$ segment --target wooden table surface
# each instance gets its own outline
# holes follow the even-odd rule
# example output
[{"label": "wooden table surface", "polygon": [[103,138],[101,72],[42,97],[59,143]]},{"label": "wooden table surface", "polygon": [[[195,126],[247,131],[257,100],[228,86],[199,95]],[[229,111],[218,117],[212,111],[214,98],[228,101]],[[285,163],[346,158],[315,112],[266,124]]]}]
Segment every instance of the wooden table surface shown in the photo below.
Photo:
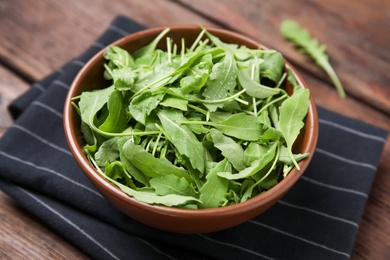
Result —
[{"label": "wooden table surface", "polygon": [[[233,30],[259,40],[265,44],[281,51],[298,69],[310,87],[317,104],[326,108],[386,129],[390,129],[390,1],[384,0],[347,1],[343,0],[306,0],[288,1],[228,0],[224,1],[202,0],[129,0],[125,1],[87,0],[0,0],[0,136],[13,123],[5,108],[15,98],[27,90],[33,82],[42,78],[85,50],[107,27],[116,15],[125,15],[148,27],[178,24],[197,24],[212,25]],[[90,258],[74,245],[65,240],[19,206],[10,198],[0,191],[0,259],[86,259]],[[375,180],[360,226],[351,259],[387,259],[390,255],[390,137],[386,143]],[[341,100],[324,72],[316,67],[311,60],[299,53],[282,38],[279,31],[280,22],[284,19],[294,19],[306,28],[325,45],[332,64],[344,85],[348,96],[345,100]]]}]

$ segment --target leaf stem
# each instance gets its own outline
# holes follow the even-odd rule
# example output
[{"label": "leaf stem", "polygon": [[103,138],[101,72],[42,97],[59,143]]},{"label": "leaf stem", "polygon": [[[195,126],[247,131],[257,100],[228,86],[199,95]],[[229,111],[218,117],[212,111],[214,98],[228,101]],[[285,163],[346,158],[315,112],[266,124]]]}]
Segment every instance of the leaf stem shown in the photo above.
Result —
[{"label": "leaf stem", "polygon": [[341,83],[337,75],[332,67],[328,62],[322,62],[320,63],[322,67],[331,79],[337,91],[340,98],[345,98],[346,96],[345,92]]},{"label": "leaf stem", "polygon": [[204,28],[199,34],[198,36],[192,45],[189,50],[191,52],[193,52],[196,47],[205,33],[206,31]]},{"label": "leaf stem", "polygon": [[259,114],[260,114],[266,109],[273,104],[280,101],[284,99],[289,95],[285,94],[281,96],[280,97],[273,100],[262,107],[258,113]]},{"label": "leaf stem", "polygon": [[158,144],[162,135],[162,132],[160,132],[156,139],[155,144],[152,151],[152,155],[154,156],[156,152]]},{"label": "leaf stem", "polygon": [[263,181],[267,178],[274,168],[278,160],[280,152],[280,148],[281,147],[277,146],[277,153],[273,162],[271,166],[265,175],[259,180],[249,188],[248,189],[244,194],[241,199],[241,202],[243,202],[247,200],[247,199],[251,197],[251,194],[254,188],[256,187]]},{"label": "leaf stem", "polygon": [[[247,90],[243,89],[242,90],[233,95],[223,99],[212,100],[200,99],[196,98],[195,100],[202,103],[206,103],[213,104],[225,102],[230,101],[230,100],[238,98],[241,94],[245,93],[245,91]],[[245,103],[244,104],[248,105],[248,102],[244,101],[241,101]]]}]

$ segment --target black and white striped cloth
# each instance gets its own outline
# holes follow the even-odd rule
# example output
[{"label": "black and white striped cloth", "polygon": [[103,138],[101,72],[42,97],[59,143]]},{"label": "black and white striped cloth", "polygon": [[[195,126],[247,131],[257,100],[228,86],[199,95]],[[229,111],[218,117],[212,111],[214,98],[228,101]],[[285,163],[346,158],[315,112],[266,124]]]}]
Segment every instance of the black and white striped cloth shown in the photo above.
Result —
[{"label": "black and white striped cloth", "polygon": [[378,163],[387,135],[385,131],[352,119],[319,108],[320,128],[318,147],[310,166],[294,188],[267,212],[244,224],[224,231],[209,234],[183,235],[167,233],[143,225],[125,216],[108,204],[89,182],[76,164],[67,146],[63,133],[62,114],[63,103],[70,84],[75,75],[91,56],[118,38],[144,28],[125,17],[117,17],[102,36],[82,55],[42,80],[32,85],[31,89],[12,104],[9,109],[17,120],[0,141],[0,188],[48,225],[94,259],[349,259],[361,218],[376,172]]}]

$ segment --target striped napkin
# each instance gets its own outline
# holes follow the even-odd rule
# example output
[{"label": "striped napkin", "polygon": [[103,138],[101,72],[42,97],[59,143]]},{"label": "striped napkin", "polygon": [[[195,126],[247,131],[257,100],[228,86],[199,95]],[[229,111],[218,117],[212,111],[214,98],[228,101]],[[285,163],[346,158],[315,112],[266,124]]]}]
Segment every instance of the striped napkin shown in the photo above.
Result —
[{"label": "striped napkin", "polygon": [[62,114],[63,103],[70,84],[77,73],[89,58],[114,40],[144,28],[125,17],[117,17],[102,36],[82,55],[33,85],[27,93],[16,100],[10,107],[11,114],[16,118],[15,122],[0,140],[0,188],[57,232],[95,259],[299,259],[349,259],[361,218],[376,171],[387,133],[383,130],[319,108],[320,132],[317,149],[310,165],[304,175],[292,190],[270,209],[261,215],[239,226],[215,233],[188,235],[173,234],[150,228],[131,219],[112,207],[93,187],[76,164],[69,150],[63,133]]}]

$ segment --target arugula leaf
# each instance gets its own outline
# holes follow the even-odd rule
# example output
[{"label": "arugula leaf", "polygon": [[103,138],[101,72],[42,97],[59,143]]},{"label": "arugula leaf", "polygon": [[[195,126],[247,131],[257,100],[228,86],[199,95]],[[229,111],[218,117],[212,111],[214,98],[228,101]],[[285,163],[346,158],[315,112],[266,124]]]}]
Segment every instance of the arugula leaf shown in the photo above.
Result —
[{"label": "arugula leaf", "polygon": [[148,65],[151,63],[156,49],[157,45],[164,36],[169,32],[169,28],[167,28],[161,32],[154,40],[147,45],[141,48],[134,53],[133,56],[135,58],[135,62],[138,66],[143,64]]},{"label": "arugula leaf", "polygon": [[119,157],[123,167],[125,171],[130,174],[132,178],[143,185],[147,187],[149,187],[149,181],[150,177],[144,174],[130,162],[127,158],[124,153],[124,144],[130,139],[126,137],[122,137],[117,140],[117,145],[119,152]]},{"label": "arugula leaf", "polygon": [[218,176],[225,178],[229,180],[236,180],[250,177],[258,172],[270,162],[275,158],[276,149],[278,145],[278,143],[274,143],[271,147],[268,148],[266,153],[262,154],[260,158],[252,162],[250,166],[244,169],[237,173],[227,172],[220,172],[219,171]]},{"label": "arugula leaf", "polygon": [[91,91],[92,92],[83,92],[80,97],[79,105],[81,116],[81,120],[88,125],[91,129],[96,131],[97,127],[94,125],[94,121],[95,117],[99,110],[101,110],[107,103],[110,97],[110,94],[113,92],[114,88],[112,85],[111,87],[103,89]]},{"label": "arugula leaf", "polygon": [[248,94],[256,98],[263,99],[267,98],[269,97],[280,93],[280,89],[278,88],[273,88],[262,85],[260,83],[253,80],[248,76],[240,70],[238,70],[237,75],[238,75],[238,79],[242,88],[244,88]]},{"label": "arugula leaf", "polygon": [[280,106],[280,114],[279,118],[280,122],[280,130],[282,133],[286,142],[290,157],[297,169],[301,169],[300,168],[295,159],[292,152],[292,147],[295,141],[299,134],[301,129],[304,125],[303,121],[308,111],[309,105],[309,97],[310,93],[308,89],[301,89],[300,91],[296,92]]},{"label": "arugula leaf", "polygon": [[194,189],[188,181],[187,182],[185,178],[180,178],[175,175],[172,174],[168,175],[158,175],[150,180],[150,184],[152,188],[154,188],[155,191],[157,195],[164,195],[175,194],[185,196],[189,196],[196,197],[197,195]]},{"label": "arugula leaf", "polygon": [[108,60],[114,64],[117,68],[126,68],[128,67],[133,69],[137,67],[136,66],[133,57],[125,50],[117,46],[115,46],[111,45],[106,48],[104,54],[104,58]]},{"label": "arugula leaf", "polygon": [[155,94],[149,91],[146,91],[135,97],[130,103],[129,108],[129,112],[132,117],[139,122],[144,125],[146,125],[146,119],[149,114],[156,108],[158,107],[159,101],[163,99],[164,95],[164,93],[159,93]]},{"label": "arugula leaf", "polygon": [[174,194],[170,194],[161,196],[153,192],[147,191],[137,191],[133,189],[114,180],[110,179],[113,183],[119,187],[122,191],[140,201],[143,202],[150,204],[161,204],[167,206],[176,206],[183,205],[187,204],[191,202],[198,202],[200,201],[196,198],[190,196],[186,196]]},{"label": "arugula leaf", "polygon": [[220,130],[222,132],[227,135],[238,138],[243,140],[254,141],[259,140],[263,134],[261,128],[261,123],[259,118],[254,116],[243,114],[245,113],[238,113],[230,116],[224,120],[214,125],[216,129]]},{"label": "arugula leaf", "polygon": [[245,165],[249,166],[254,161],[260,158],[265,154],[267,153],[268,149],[269,148],[265,145],[260,145],[259,143],[255,142],[250,142],[244,152],[244,161]]},{"label": "arugula leaf", "polygon": [[184,155],[190,160],[192,167],[193,167],[203,173],[205,168],[204,159],[204,148],[195,135],[187,126],[183,125],[179,125],[176,121],[185,119],[180,112],[175,111],[171,110],[159,110],[157,114],[166,133],[164,133],[176,148],[180,154]]},{"label": "arugula leaf", "polygon": [[229,181],[225,179],[218,176],[217,173],[220,172],[228,172],[232,171],[230,163],[225,159],[214,166],[207,175],[205,184],[201,187],[200,191],[200,195],[199,200],[200,198],[201,203],[199,207],[202,208],[213,208],[218,207],[223,204],[226,200],[225,195],[228,190]]},{"label": "arugula leaf", "polygon": [[[287,165],[293,165],[294,163],[290,156],[288,148],[284,146],[282,146],[280,151],[279,160],[280,161]],[[305,154],[293,154],[294,159],[297,163],[298,162],[303,159],[309,156],[311,154],[307,153],[303,153]]]},{"label": "arugula leaf", "polygon": [[111,163],[115,161],[119,156],[119,150],[117,144],[118,137],[114,137],[103,142],[99,147],[96,153],[95,154],[95,160],[98,166],[104,166],[106,162]]},{"label": "arugula leaf", "polygon": [[277,52],[272,52],[274,53],[268,53],[264,55],[264,60],[260,65],[260,75],[262,78],[266,78],[270,80],[275,83],[275,85],[278,83],[282,76],[285,62],[283,57],[281,53]]},{"label": "arugula leaf", "polygon": [[170,95],[165,95],[163,100],[158,104],[165,107],[175,108],[183,111],[187,111],[188,100],[177,97]]},{"label": "arugula leaf", "polygon": [[215,147],[221,151],[223,156],[230,162],[235,169],[239,171],[245,169],[246,167],[245,163],[244,162],[244,151],[242,147],[232,139],[223,135],[222,132],[219,131],[215,129],[211,129],[210,131],[210,135],[214,144]]},{"label": "arugula leaf", "polygon": [[284,20],[281,25],[281,32],[285,39],[289,40],[298,47],[299,47],[301,51],[309,55],[328,75],[331,79],[336,88],[337,92],[341,98],[345,98],[346,94],[345,93],[342,85],[338,77],[329,62],[329,58],[325,51],[326,47],[324,45],[320,45],[317,39],[313,39],[308,31],[302,28],[297,22],[290,20]]},{"label": "arugula leaf", "polygon": [[[217,63],[213,66],[212,71],[206,84],[203,94],[206,100],[217,100],[222,99],[228,97],[229,93],[233,93],[233,91],[237,84],[236,80],[237,76],[237,67],[234,58],[233,54],[229,52],[225,52],[225,56],[221,62]],[[208,104],[208,106],[213,113],[218,107],[223,107],[223,104]]]},{"label": "arugula leaf", "polygon": [[137,168],[146,175],[153,178],[159,175],[164,175],[173,174],[179,177],[183,177],[190,181],[192,181],[188,177],[187,172],[182,168],[180,168],[174,165],[165,158],[156,158],[139,145],[134,144],[130,139],[123,146],[123,153],[126,158]]},{"label": "arugula leaf", "polygon": [[127,128],[127,120],[126,109],[122,101],[122,96],[120,92],[116,90],[115,90],[113,91],[112,91],[109,98],[107,102],[108,113],[109,113],[107,117],[103,123],[99,126],[99,129],[105,132],[112,132],[114,133],[121,132]]}]

